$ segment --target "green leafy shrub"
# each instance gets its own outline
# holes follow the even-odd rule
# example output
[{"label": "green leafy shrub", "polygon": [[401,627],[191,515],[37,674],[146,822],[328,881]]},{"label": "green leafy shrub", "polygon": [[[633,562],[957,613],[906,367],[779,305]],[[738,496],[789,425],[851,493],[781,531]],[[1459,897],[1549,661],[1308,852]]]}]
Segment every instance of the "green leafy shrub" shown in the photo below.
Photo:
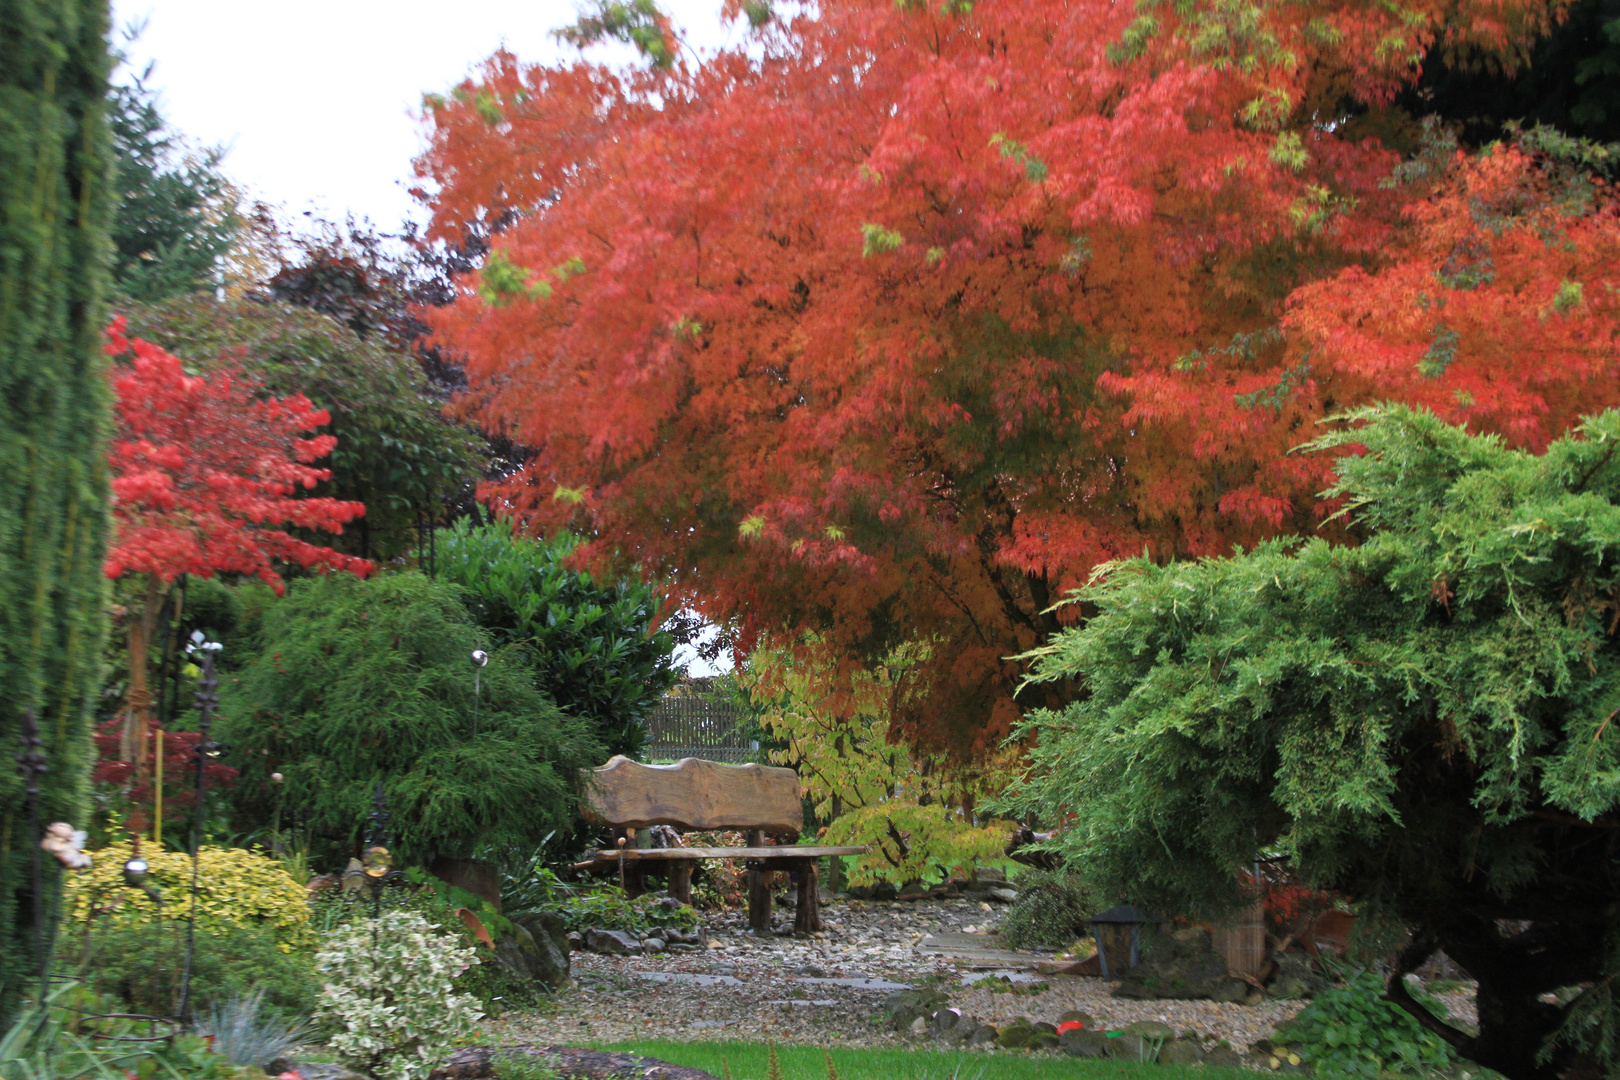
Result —
[{"label": "green leafy shrub", "polygon": [[[1278,1028],[1279,1040],[1290,1046],[1320,1074],[1360,1076],[1426,1075],[1448,1067],[1456,1061],[1450,1046],[1437,1035],[1421,1027],[1409,1013],[1383,998],[1384,981],[1374,972],[1363,972],[1343,986],[1320,993],[1303,1011]],[[1443,1019],[1446,1011],[1442,1004],[1416,986],[1409,988],[1416,999]]]},{"label": "green leafy shrub", "polygon": [[453,935],[442,933],[418,913],[407,910],[386,911],[375,920],[356,920],[331,933],[314,962],[325,981],[317,1003],[317,1021],[333,1031],[328,1043],[344,1063],[385,1080],[419,1080],[455,1048],[472,1037],[482,1014],[474,997],[457,991],[456,979],[477,957]]},{"label": "green leafy shrub", "polygon": [[655,929],[672,928],[689,931],[697,927],[700,920],[695,910],[687,905],[670,906],[659,896],[648,894],[630,900],[618,886],[603,886],[562,899],[557,908],[570,932],[593,928],[643,934]]},{"label": "green leafy shrub", "polygon": [[[574,821],[578,770],[601,763],[602,752],[583,722],[562,713],[537,689],[529,663],[515,647],[496,649],[481,672],[475,736],[472,651],[490,646],[451,586],[409,570],[363,581],[344,575],[294,581],[283,599],[264,606],[246,667],[224,677],[219,738],[230,746],[241,774],[231,793],[238,826],[269,821],[279,797],[283,824],[303,830],[316,861],[341,867],[368,828],[374,785],[383,782],[396,857],[423,864],[438,855],[464,857],[480,846],[530,847]],[[286,777],[279,792],[268,776],[275,770]]]},{"label": "green leafy shrub", "polygon": [[479,527],[464,519],[438,535],[436,561],[438,576],[461,587],[475,619],[501,644],[521,648],[534,668],[539,685],[569,714],[588,719],[609,754],[635,754],[645,742],[644,718],[674,681],[672,635],[655,629],[663,597],[632,575],[609,580],[566,565],[580,540],[565,534],[543,541],[515,535],[503,522]]},{"label": "green leafy shrub", "polygon": [[1088,919],[1102,908],[1076,873],[1062,872],[1025,871],[1018,877],[1018,898],[1000,925],[1002,941],[1014,949],[1029,949],[1042,947],[1063,948],[1088,933]]},{"label": "green leafy shrub", "polygon": [[[313,1006],[318,987],[310,951],[304,948],[287,950],[273,927],[239,925],[227,935],[196,933],[189,999],[200,1012],[209,1005],[260,992],[265,1012],[289,1020],[305,1016]],[[153,922],[97,922],[86,931],[61,937],[58,956],[82,970],[99,991],[118,997],[133,1012],[168,1016],[176,1006],[178,982],[184,963],[185,941],[183,925],[165,918],[161,926]]]}]

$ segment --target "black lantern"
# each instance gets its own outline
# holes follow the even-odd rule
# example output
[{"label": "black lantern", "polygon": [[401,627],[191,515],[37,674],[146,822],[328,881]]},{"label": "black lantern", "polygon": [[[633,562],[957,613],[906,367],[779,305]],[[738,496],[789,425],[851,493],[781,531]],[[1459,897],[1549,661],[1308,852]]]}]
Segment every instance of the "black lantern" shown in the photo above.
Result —
[{"label": "black lantern", "polygon": [[1119,978],[1140,962],[1140,942],[1141,930],[1144,925],[1158,925],[1160,919],[1132,905],[1118,905],[1089,920],[1097,946],[1101,974],[1104,979]]}]

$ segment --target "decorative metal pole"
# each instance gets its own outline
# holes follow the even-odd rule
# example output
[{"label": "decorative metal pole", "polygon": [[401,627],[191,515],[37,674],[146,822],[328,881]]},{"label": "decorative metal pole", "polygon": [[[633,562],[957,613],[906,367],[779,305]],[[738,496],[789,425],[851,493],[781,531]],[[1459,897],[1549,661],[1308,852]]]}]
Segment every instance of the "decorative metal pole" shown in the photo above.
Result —
[{"label": "decorative metal pole", "polygon": [[17,756],[20,772],[24,781],[29,824],[29,844],[32,860],[32,884],[34,901],[36,952],[39,968],[39,992],[38,1005],[43,1019],[49,984],[49,960],[46,950],[46,900],[44,892],[40,842],[43,838],[40,825],[39,802],[41,791],[39,779],[49,771],[39,735],[37,721],[31,709],[25,709],[21,717],[20,732],[21,749]]},{"label": "decorative metal pole", "polygon": [[489,658],[487,653],[483,650],[474,650],[471,654],[470,658],[475,670],[474,705],[473,712],[472,737],[476,738],[478,731],[478,715],[480,691],[481,670],[487,665]]},{"label": "decorative metal pole", "polygon": [[387,807],[384,785],[379,779],[374,786],[373,804],[370,816],[372,825],[362,863],[363,873],[369,878],[373,901],[374,939],[376,932],[375,921],[380,914],[380,901],[385,879],[391,869],[392,857],[388,845],[387,825],[390,815]]},{"label": "decorative metal pole", "polygon": [[215,654],[220,647],[215,643],[202,643],[197,650],[203,653],[201,678],[195,700],[200,713],[196,749],[195,801],[191,834],[192,861],[191,900],[186,936],[186,953],[181,982],[177,1018],[183,1023],[189,1002],[189,983],[194,957],[194,932],[197,910],[201,836],[206,775],[205,768],[208,758],[218,753],[219,747],[209,739],[213,714],[219,700],[217,692],[218,682],[215,673]]}]

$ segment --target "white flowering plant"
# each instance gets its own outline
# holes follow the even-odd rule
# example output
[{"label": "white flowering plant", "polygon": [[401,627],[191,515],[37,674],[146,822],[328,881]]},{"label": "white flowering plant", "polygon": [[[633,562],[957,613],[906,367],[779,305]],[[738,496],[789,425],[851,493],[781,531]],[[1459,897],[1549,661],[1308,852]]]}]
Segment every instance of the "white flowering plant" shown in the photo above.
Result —
[{"label": "white flowering plant", "polygon": [[475,996],[454,993],[454,979],[476,961],[476,954],[456,936],[438,933],[438,927],[413,910],[383,913],[374,921],[361,919],[332,931],[315,957],[315,966],[324,981],[316,1006],[316,1020],[333,1032],[329,1044],[345,1064],[384,1080],[421,1080],[458,1045],[471,1040],[483,1015]]}]

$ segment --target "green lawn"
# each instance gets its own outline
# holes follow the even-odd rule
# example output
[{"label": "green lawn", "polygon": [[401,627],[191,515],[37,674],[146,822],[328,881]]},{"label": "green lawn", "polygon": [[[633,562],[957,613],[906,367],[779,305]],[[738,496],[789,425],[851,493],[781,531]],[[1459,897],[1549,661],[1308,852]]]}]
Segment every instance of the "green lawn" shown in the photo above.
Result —
[{"label": "green lawn", "polygon": [[[1041,1055],[972,1052],[925,1049],[914,1050],[892,1049],[866,1050],[833,1047],[828,1050],[841,1080],[1103,1080],[1245,1080],[1254,1074],[1244,1069],[1163,1066]],[[768,1047],[762,1043],[726,1042],[681,1042],[649,1040],[629,1043],[602,1044],[597,1048],[630,1052],[684,1066],[698,1068],[723,1078],[729,1073],[733,1080],[766,1080],[768,1072]],[[827,1080],[827,1068],[822,1048],[789,1044],[776,1048],[783,1080]]]}]

